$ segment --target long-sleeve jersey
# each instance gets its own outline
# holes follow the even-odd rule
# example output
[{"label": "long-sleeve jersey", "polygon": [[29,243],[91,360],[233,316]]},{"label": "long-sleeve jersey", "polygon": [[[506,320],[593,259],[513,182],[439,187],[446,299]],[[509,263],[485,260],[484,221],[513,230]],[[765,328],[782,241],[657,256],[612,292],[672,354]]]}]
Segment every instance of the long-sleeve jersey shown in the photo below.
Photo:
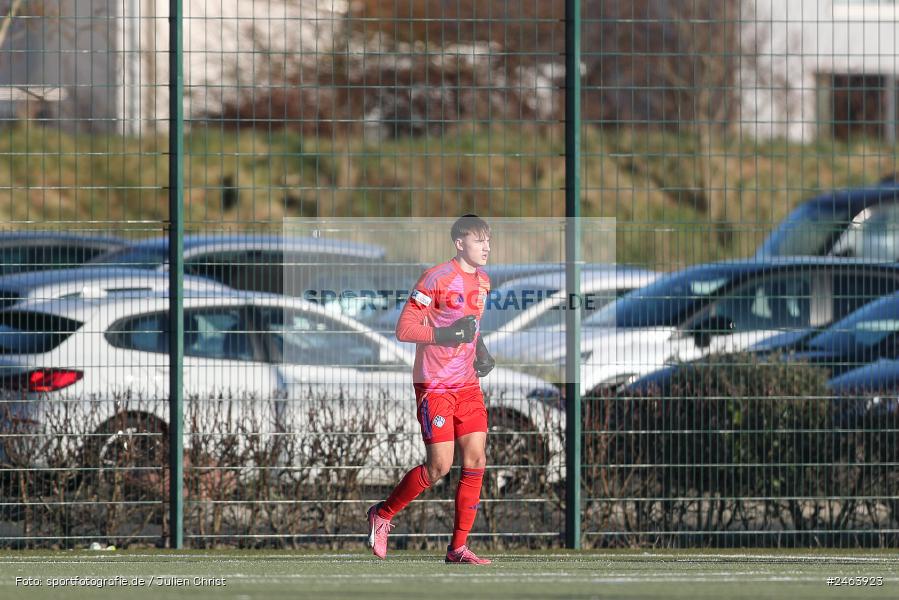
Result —
[{"label": "long-sleeve jersey", "polygon": [[480,267],[473,273],[465,273],[455,258],[427,270],[419,279],[402,311],[396,326],[396,337],[400,341],[417,343],[413,371],[413,384],[424,391],[438,392],[463,389],[480,385],[474,366],[477,337],[480,333],[479,325],[474,341],[453,347],[434,344],[434,328],[447,326],[464,316],[473,315],[480,321],[490,289],[490,280]]}]

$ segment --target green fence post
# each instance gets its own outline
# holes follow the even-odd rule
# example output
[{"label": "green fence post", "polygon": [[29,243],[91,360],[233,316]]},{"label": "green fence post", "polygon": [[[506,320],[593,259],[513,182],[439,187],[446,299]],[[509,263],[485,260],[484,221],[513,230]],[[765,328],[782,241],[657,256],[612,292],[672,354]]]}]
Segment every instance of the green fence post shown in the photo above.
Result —
[{"label": "green fence post", "polygon": [[[566,212],[566,288],[571,299],[579,300],[581,263],[580,248],[581,243],[580,220],[580,158],[581,94],[580,75],[581,52],[580,35],[580,0],[566,0],[565,5],[565,190]],[[580,310],[566,310],[566,504],[565,526],[566,547],[579,550],[581,544],[581,436],[580,363]]]},{"label": "green fence post", "polygon": [[183,57],[182,0],[170,0],[169,29],[169,188],[169,304],[170,316],[169,355],[169,453],[170,548],[183,548],[183,325],[183,185],[184,181],[183,164],[184,145],[183,140]]}]

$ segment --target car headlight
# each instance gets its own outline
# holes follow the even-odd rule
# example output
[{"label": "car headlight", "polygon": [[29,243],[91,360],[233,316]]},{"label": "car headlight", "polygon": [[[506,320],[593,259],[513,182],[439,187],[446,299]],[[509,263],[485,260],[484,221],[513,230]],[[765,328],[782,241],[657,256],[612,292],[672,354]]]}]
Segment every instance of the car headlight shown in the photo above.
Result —
[{"label": "car headlight", "polygon": [[890,418],[899,412],[899,398],[892,395],[877,395],[873,396],[863,395],[859,396],[849,395],[839,395],[833,398],[836,424],[841,427],[857,427],[861,418]]},{"label": "car headlight", "polygon": [[899,407],[899,398],[887,396],[874,396],[867,402],[867,411],[871,414],[883,416],[884,415],[895,413]]}]

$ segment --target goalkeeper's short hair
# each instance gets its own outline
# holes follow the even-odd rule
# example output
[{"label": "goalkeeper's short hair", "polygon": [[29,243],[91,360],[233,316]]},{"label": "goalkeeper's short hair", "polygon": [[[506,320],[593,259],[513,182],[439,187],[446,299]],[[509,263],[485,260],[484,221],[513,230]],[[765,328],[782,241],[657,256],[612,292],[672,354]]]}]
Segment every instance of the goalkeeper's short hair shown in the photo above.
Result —
[{"label": "goalkeeper's short hair", "polygon": [[483,219],[474,214],[468,214],[464,215],[455,221],[451,229],[451,241],[463,238],[470,233],[481,234],[489,236],[490,232],[490,228],[487,222]]}]

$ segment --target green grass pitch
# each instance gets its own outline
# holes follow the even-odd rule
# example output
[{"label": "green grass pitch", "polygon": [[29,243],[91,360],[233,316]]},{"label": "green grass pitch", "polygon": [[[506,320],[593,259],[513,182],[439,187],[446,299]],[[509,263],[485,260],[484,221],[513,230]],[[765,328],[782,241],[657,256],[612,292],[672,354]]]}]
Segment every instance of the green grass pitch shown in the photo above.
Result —
[{"label": "green grass pitch", "polygon": [[[899,553],[880,551],[752,551],[587,551],[483,552],[495,560],[495,565],[483,567],[444,564],[442,554],[396,551],[380,562],[366,552],[328,553],[288,551],[163,551],[139,550],[100,552],[80,551],[6,552],[0,555],[0,598],[135,598],[240,599],[365,598],[379,599],[472,600],[483,598],[541,599],[550,598],[787,598],[791,600],[837,598],[899,598]],[[829,578],[883,578],[880,586],[827,585]],[[106,578],[107,587],[97,588],[98,578]],[[33,578],[28,587],[18,578]]]}]

